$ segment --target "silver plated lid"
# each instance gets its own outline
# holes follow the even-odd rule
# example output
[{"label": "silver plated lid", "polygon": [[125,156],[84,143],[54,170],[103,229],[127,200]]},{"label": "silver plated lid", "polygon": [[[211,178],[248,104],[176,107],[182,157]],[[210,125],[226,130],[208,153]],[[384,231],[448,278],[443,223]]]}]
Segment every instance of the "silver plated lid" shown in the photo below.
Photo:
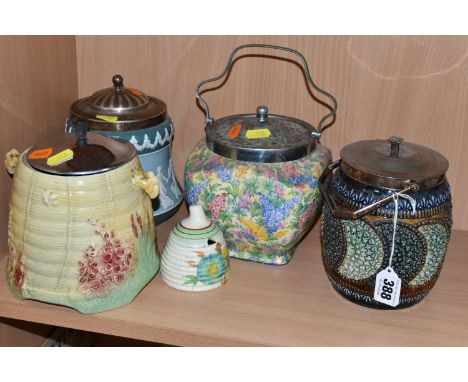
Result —
[{"label": "silver plated lid", "polygon": [[434,150],[424,146],[404,141],[399,137],[391,137],[387,140],[369,140],[352,143],[343,148],[341,152],[341,170],[350,177],[361,182],[372,186],[393,189],[403,189],[411,185],[415,186],[419,190],[431,188],[441,183],[444,179],[449,166],[447,159],[442,155]]},{"label": "silver plated lid", "polygon": [[219,155],[236,160],[267,163],[293,161],[308,155],[315,148],[316,140],[313,134],[318,132],[309,124],[298,119],[279,115],[269,115],[267,106],[258,106],[256,114],[247,114],[230,116],[219,119],[206,127],[206,139],[207,145],[211,150]]},{"label": "silver plated lid", "polygon": [[88,122],[88,130],[94,130],[125,131],[142,129],[158,125],[166,120],[167,116],[167,109],[166,105],[162,100],[149,96],[138,90],[124,86],[123,77],[117,74],[112,77],[113,87],[103,89],[98,91],[92,95],[78,100],[73,103],[70,108],[70,117],[72,121],[83,120]]},{"label": "silver plated lid", "polygon": [[[279,46],[262,44],[247,44],[240,46],[233,50],[223,71],[220,75],[210,79],[201,81],[197,86],[195,92],[196,98],[205,113],[206,128],[205,129],[207,146],[215,153],[225,157],[237,160],[268,163],[292,161],[299,159],[309,154],[314,148],[323,130],[329,126],[324,125],[325,121],[334,118],[337,108],[337,102],[331,94],[318,87],[313,81],[309,71],[307,62],[303,55],[294,49]],[[256,114],[246,114],[236,115],[215,119],[211,117],[208,104],[201,94],[201,89],[205,84],[219,80],[229,74],[236,52],[246,48],[264,48],[289,52],[294,54],[298,57],[302,64],[308,85],[313,90],[329,98],[331,102],[328,113],[321,118],[316,128],[310,124],[295,118],[279,115],[269,115],[267,106],[258,106]]]},{"label": "silver plated lid", "polygon": [[[84,175],[89,175],[106,172],[112,170],[125,164],[132,160],[136,156],[136,152],[133,146],[126,141],[96,133],[91,132],[87,133],[87,128],[86,123],[82,122],[77,124],[75,131],[76,137],[70,134],[65,134],[57,140],[33,146],[24,157],[28,164],[35,169],[45,173],[57,175],[71,176]],[[67,152],[72,154],[72,159],[67,160],[52,165],[50,160],[55,155],[65,152],[67,150],[72,150]],[[34,156],[35,152],[41,154],[47,152],[48,156],[40,155]]]}]

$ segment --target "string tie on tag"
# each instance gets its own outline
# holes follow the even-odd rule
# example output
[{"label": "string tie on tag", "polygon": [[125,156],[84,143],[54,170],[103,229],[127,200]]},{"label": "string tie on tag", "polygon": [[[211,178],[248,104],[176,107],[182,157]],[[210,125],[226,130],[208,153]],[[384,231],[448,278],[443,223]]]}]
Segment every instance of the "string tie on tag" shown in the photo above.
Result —
[{"label": "string tie on tag", "polygon": [[404,194],[397,192],[392,195],[394,203],[393,229],[393,233],[391,251],[390,256],[389,263],[388,267],[391,267],[394,253],[395,244],[396,230],[397,226],[398,214],[399,207],[398,200],[400,197],[405,199],[408,200],[411,205],[413,213],[414,214],[416,214],[416,200],[410,196],[406,194]]}]

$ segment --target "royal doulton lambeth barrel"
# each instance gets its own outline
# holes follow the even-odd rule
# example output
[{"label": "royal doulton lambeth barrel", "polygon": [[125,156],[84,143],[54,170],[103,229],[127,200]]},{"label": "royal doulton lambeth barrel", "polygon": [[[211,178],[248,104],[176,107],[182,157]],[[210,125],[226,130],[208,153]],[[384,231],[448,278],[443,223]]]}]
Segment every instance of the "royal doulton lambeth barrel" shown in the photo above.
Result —
[{"label": "royal doulton lambeth barrel", "polygon": [[[341,153],[341,159],[329,166],[320,179],[320,186],[325,197],[321,230],[323,249],[323,262],[327,275],[336,291],[346,298],[358,304],[373,308],[392,309],[409,307],[419,302],[429,294],[439,276],[445,256],[452,226],[450,189],[445,174],[448,168],[448,162],[442,155],[428,148],[416,144],[403,142],[402,138],[393,137],[388,140],[361,141],[346,146]],[[375,300],[374,295],[377,274],[389,266],[392,244],[394,248],[391,266],[401,280],[400,302],[394,307]],[[396,230],[394,234],[395,206],[397,210]],[[401,194],[411,197],[415,206],[415,213],[409,197],[403,198]],[[396,193],[400,193],[396,207],[394,201]]]},{"label": "royal doulton lambeth barrel", "polygon": [[[317,183],[320,175],[330,161],[330,151],[318,143],[323,123],[336,112],[336,102],[333,96],[318,88],[312,80],[304,56],[292,49],[260,44],[251,44],[236,48],[231,54],[223,73],[214,79],[203,81],[197,88],[196,95],[206,114],[206,138],[198,142],[188,157],[185,168],[185,186],[187,203],[203,205],[205,212],[222,230],[232,257],[263,263],[281,265],[288,263],[299,241],[312,225],[319,211],[321,199]],[[331,112],[322,118],[317,128],[304,121],[286,116],[270,114],[266,106],[258,106],[256,113],[229,116],[213,120],[209,114],[208,106],[200,94],[200,87],[206,83],[220,79],[229,72],[233,57],[240,49],[253,47],[279,49],[297,54],[303,64],[307,80],[312,89],[328,97],[332,102]]]}]

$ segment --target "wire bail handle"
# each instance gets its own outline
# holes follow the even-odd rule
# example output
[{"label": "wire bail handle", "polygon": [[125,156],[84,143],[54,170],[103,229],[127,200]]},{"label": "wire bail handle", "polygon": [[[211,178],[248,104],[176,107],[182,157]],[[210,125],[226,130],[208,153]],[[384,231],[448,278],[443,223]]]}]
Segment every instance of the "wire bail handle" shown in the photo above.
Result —
[{"label": "wire bail handle", "polygon": [[325,121],[336,114],[337,106],[337,101],[331,94],[318,87],[314,82],[311,77],[307,62],[303,55],[296,50],[290,48],[273,45],[263,44],[245,44],[234,49],[228,57],[228,61],[222,73],[216,77],[201,81],[197,86],[195,92],[196,97],[200,105],[203,109],[205,113],[205,122],[210,125],[214,122],[213,118],[210,115],[208,104],[200,94],[201,87],[206,84],[212,82],[217,81],[225,76],[231,69],[233,59],[235,55],[239,50],[247,48],[264,48],[287,51],[294,54],[299,57],[299,58],[302,63],[306,77],[312,89],[329,98],[333,104],[332,111],[324,116],[320,121],[317,128],[318,133],[320,134],[322,130],[322,126]]}]

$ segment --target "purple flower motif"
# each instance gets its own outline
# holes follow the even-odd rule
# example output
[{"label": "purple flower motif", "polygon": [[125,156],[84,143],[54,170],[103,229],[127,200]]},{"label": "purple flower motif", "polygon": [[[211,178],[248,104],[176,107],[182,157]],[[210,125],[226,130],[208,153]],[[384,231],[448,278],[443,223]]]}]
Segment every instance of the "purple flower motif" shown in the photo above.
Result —
[{"label": "purple flower motif", "polygon": [[249,208],[251,203],[251,192],[250,190],[248,191],[239,197],[238,196],[237,202],[237,206],[241,208]]},{"label": "purple flower motif", "polygon": [[210,170],[215,171],[217,176],[222,180],[224,181],[228,181],[232,179],[232,175],[229,169],[229,168],[222,164],[220,163],[212,162],[208,164],[207,168]]},{"label": "purple flower motif", "polygon": [[240,230],[234,230],[229,232],[236,237],[241,239],[250,240],[254,240],[255,238],[253,235],[246,231]]},{"label": "purple flower motif", "polygon": [[262,194],[259,194],[259,198],[261,206],[263,219],[264,219],[266,229],[269,234],[273,234],[281,227],[288,212],[291,209],[300,201],[300,197],[298,196],[286,201],[278,207],[274,206],[266,196]]},{"label": "purple flower motif", "polygon": [[311,188],[315,188],[317,185],[317,178],[313,176],[309,175],[293,175],[289,177],[290,180],[293,185],[297,185],[308,184]]},{"label": "purple flower motif", "polygon": [[195,204],[198,200],[198,196],[201,192],[206,186],[206,182],[201,182],[196,184],[191,188],[186,189],[186,198],[189,205]]},{"label": "purple flower motif", "polygon": [[282,185],[278,183],[276,184],[275,185],[275,191],[279,196],[283,196],[284,194],[284,189]]}]

